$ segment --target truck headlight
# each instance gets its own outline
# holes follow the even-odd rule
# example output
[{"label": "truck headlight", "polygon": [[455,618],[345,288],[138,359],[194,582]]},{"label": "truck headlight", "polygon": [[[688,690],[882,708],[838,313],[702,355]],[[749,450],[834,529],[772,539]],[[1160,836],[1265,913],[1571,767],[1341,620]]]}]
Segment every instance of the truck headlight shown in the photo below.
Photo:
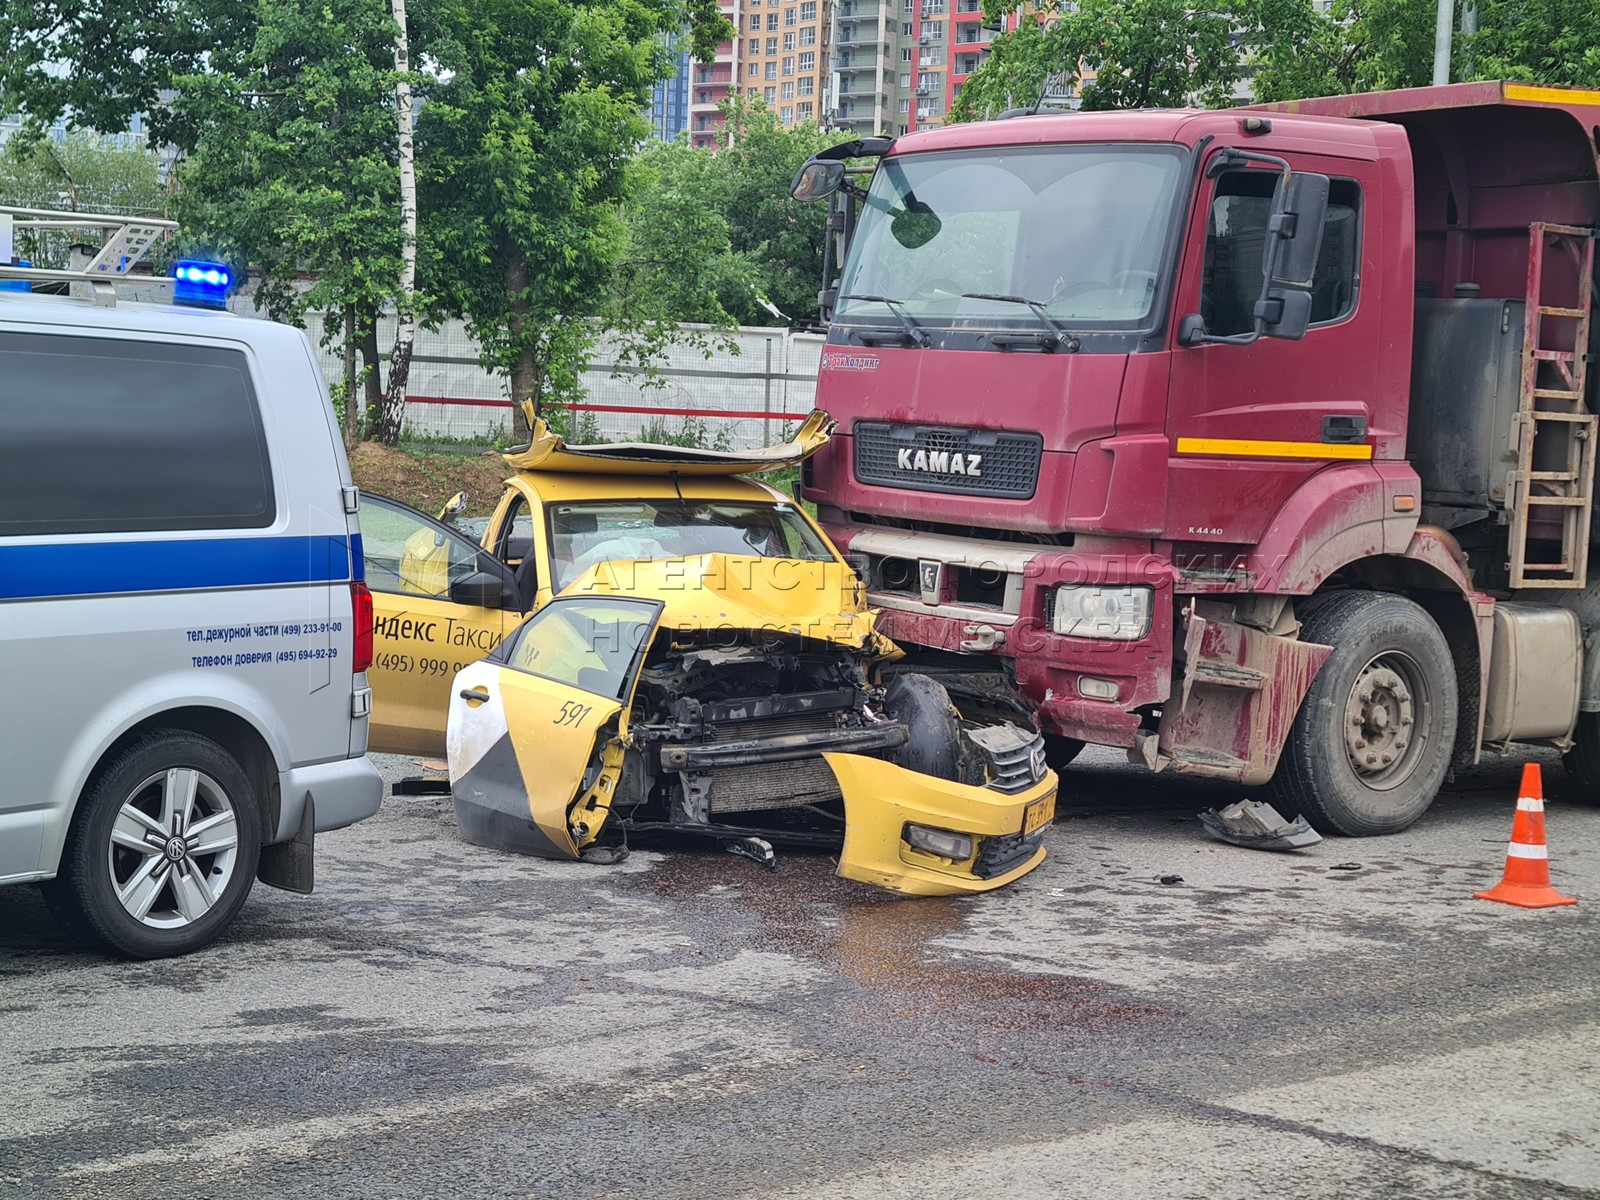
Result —
[{"label": "truck headlight", "polygon": [[1067,636],[1125,641],[1142,640],[1150,631],[1154,589],[1147,586],[1114,587],[1081,585],[1062,585],[1055,590],[1050,624],[1055,633]]}]

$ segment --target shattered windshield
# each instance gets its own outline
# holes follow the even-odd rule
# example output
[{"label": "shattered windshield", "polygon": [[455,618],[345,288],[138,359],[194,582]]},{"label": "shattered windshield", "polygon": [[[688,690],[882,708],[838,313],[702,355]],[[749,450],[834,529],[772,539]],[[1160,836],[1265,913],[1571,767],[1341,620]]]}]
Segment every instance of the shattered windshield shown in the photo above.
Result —
[{"label": "shattered windshield", "polygon": [[682,558],[714,553],[752,557],[836,561],[829,548],[798,512],[788,504],[682,501],[675,498],[659,500],[616,500],[552,505],[549,514],[552,561],[556,590],[561,590],[598,562]]},{"label": "shattered windshield", "polygon": [[886,159],[873,176],[842,279],[836,319],[896,320],[888,299],[918,323],[980,320],[1036,323],[1036,317],[1015,300],[973,299],[973,292],[1032,301],[1066,327],[1138,327],[1148,321],[1158,286],[1169,225],[1183,172],[1184,155],[1176,145],[1076,145],[908,155]]}]

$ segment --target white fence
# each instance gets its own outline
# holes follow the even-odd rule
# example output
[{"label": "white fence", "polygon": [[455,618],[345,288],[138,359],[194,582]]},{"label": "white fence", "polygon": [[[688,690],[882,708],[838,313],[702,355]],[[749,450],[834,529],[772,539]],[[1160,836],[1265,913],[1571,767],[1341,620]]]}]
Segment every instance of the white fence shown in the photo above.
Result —
[{"label": "white fence", "polygon": [[[672,347],[653,384],[635,367],[616,367],[617,346],[602,341],[581,380],[586,400],[573,406],[582,425],[608,440],[631,440],[643,434],[691,434],[703,444],[743,450],[776,442],[812,409],[823,336],[780,329],[747,326],[731,336],[738,353],[718,350],[709,356],[687,347]],[[408,389],[407,425],[411,439],[488,439],[511,431],[512,411],[505,379],[480,367],[477,346],[461,322],[448,322],[436,331],[419,330]],[[343,376],[342,347],[336,342],[319,353],[330,386]],[[392,320],[380,321],[379,345],[386,353],[393,343]],[[323,325],[321,313],[308,314],[307,327],[317,341]]]}]

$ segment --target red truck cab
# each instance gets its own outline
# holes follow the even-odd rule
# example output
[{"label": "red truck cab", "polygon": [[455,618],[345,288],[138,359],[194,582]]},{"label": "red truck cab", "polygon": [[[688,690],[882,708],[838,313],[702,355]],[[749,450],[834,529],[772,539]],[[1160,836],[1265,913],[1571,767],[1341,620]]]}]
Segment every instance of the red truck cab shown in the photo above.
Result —
[{"label": "red truck cab", "polygon": [[[1534,660],[1582,659],[1581,637],[1600,617],[1585,571],[1593,471],[1591,405],[1585,397],[1600,95],[1493,83],[1298,102],[1271,110],[1032,113],[911,135],[888,146],[863,190],[844,217],[850,247],[834,290],[817,396],[841,429],[802,480],[830,536],[858,560],[887,633],[972,696],[1003,694],[1030,707],[1063,762],[1084,742],[1120,746],[1151,766],[1276,786],[1325,829],[1367,834],[1405,827],[1426,808],[1452,764],[1520,740],[1573,749],[1600,701],[1597,672],[1580,663],[1562,690],[1562,715],[1519,718],[1516,686]],[[1540,434],[1539,467],[1559,449],[1571,458],[1565,480],[1541,479],[1515,447],[1518,427]],[[1518,643],[1520,601],[1561,610]],[[1507,639],[1536,651],[1496,656],[1496,603],[1509,601]],[[1472,330],[1498,322],[1507,336],[1496,350]],[[1481,379],[1461,380],[1461,344]],[[1528,415],[1565,404],[1571,419]]]}]

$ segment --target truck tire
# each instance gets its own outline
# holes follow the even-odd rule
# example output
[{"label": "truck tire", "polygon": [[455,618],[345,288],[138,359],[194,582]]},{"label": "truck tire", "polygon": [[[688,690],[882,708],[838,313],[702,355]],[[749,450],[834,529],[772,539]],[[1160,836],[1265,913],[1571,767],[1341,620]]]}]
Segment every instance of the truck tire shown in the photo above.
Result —
[{"label": "truck tire", "polygon": [[1353,591],[1321,596],[1298,608],[1304,640],[1333,646],[1333,652],[1312,683],[1287,738],[1270,789],[1287,818],[1301,812],[1318,831],[1363,837],[1398,832],[1413,824],[1430,806],[1447,776],[1454,744],[1458,711],[1456,675],[1448,643],[1428,612],[1409,599],[1389,594]]},{"label": "truck tire", "polygon": [[1047,765],[1059,773],[1072,763],[1085,747],[1086,743],[1078,739],[1059,735],[1043,734]]},{"label": "truck tire", "polygon": [[887,690],[884,707],[887,716],[908,726],[909,741],[893,755],[896,765],[924,774],[952,781],[960,781],[959,716],[944,686],[929,676],[913,673],[895,675]]},{"label": "truck tire", "polygon": [[46,901],[59,920],[80,940],[129,958],[148,959],[186,954],[211,943],[233,919],[251,890],[260,854],[260,823],[254,789],[238,762],[218,742],[190,732],[170,729],[149,733],[125,748],[87,785],[65,842],[57,877],[45,885]]},{"label": "truck tire", "polygon": [[1563,764],[1576,785],[1581,798],[1591,803],[1600,802],[1600,713],[1580,712],[1573,735],[1575,745],[1563,756]]}]

